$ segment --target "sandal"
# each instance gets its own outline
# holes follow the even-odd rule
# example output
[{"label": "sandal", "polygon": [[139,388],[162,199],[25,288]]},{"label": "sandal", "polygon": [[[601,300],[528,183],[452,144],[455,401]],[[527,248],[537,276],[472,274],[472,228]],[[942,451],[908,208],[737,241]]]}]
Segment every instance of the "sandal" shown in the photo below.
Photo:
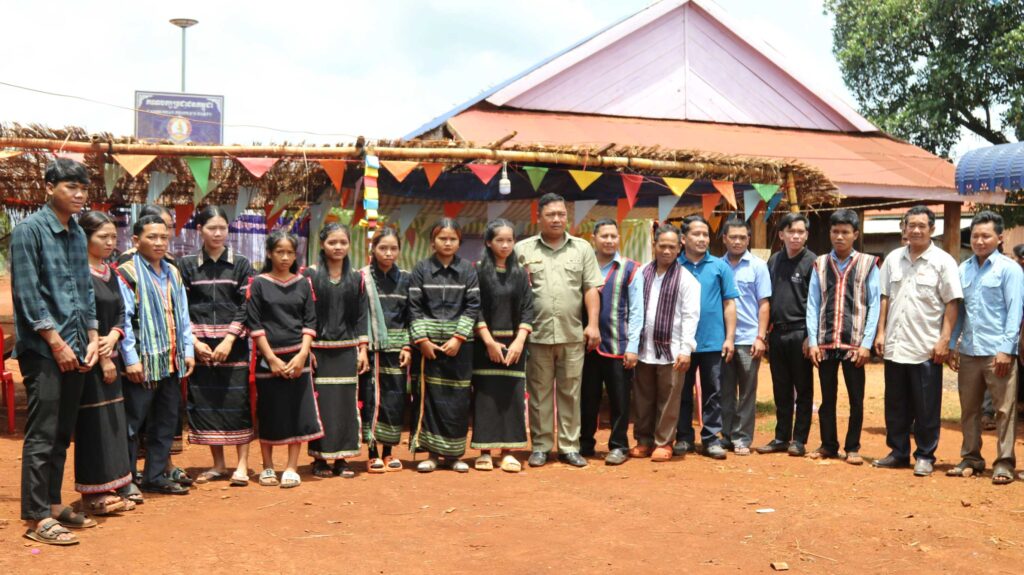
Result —
[{"label": "sandal", "polygon": [[503,471],[511,473],[517,473],[521,471],[522,467],[521,463],[513,456],[509,454],[504,456],[502,460],[500,468]]},{"label": "sandal", "polygon": [[58,516],[54,517],[63,527],[74,529],[82,529],[95,527],[98,523],[83,513],[77,513],[70,507],[64,507]]},{"label": "sandal", "polygon": [[133,505],[139,505],[144,504],[144,497],[136,484],[130,483],[125,486],[117,490],[116,494]]},{"label": "sandal", "polygon": [[383,458],[383,461],[385,465],[387,472],[397,472],[402,471],[403,467],[402,462],[398,459],[390,455]]},{"label": "sandal", "polygon": [[56,519],[49,518],[38,523],[35,529],[30,529],[25,532],[24,537],[37,542],[50,545],[65,546],[75,545],[79,544],[79,540],[67,529],[63,526]]},{"label": "sandal", "polygon": [[368,473],[378,474],[387,472],[385,464],[383,460],[379,458],[371,458],[367,463],[367,467]]},{"label": "sandal", "polygon": [[189,476],[185,470],[180,467],[174,467],[167,475],[167,477],[176,483],[183,486],[189,487],[195,483],[195,480]]},{"label": "sandal", "polygon": [[1001,466],[994,469],[992,475],[992,483],[995,485],[1005,485],[1014,482],[1014,475],[1012,470],[1004,466]]},{"label": "sandal", "polygon": [[312,473],[315,477],[322,478],[333,478],[335,474],[326,460],[320,459],[315,459],[312,468]]},{"label": "sandal", "polygon": [[280,488],[285,488],[285,489],[298,487],[301,483],[301,478],[295,471],[285,471],[281,477]]},{"label": "sandal", "polygon": [[845,455],[844,459],[848,464],[855,465],[863,465],[864,461],[861,455],[857,452],[849,452]]},{"label": "sandal", "polygon": [[455,457],[447,458],[446,456],[445,461],[445,466],[455,472],[460,473],[468,473],[469,469],[469,465],[465,462]]},{"label": "sandal", "polygon": [[481,454],[475,461],[474,468],[479,471],[490,471],[494,468],[491,454]]},{"label": "sandal", "polygon": [[814,460],[819,460],[838,458],[838,454],[820,448],[807,455],[807,458]]},{"label": "sandal", "polygon": [[417,466],[417,471],[421,473],[428,473],[432,472],[436,470],[438,466],[438,461],[435,457],[431,456],[431,457],[421,462]]},{"label": "sandal", "polygon": [[946,475],[949,477],[958,477],[969,478],[976,474],[980,475],[983,471],[983,468],[978,468],[967,461],[962,461],[951,469],[947,470]]},{"label": "sandal", "polygon": [[116,513],[125,509],[126,505],[126,501],[118,496],[109,493],[98,497],[94,496],[83,498],[81,505],[84,510],[89,513],[96,516],[102,516]]},{"label": "sandal", "polygon": [[237,470],[230,476],[230,485],[236,487],[246,487],[249,483],[249,479],[248,472],[241,472]]},{"label": "sandal", "polygon": [[335,460],[333,467],[333,474],[346,479],[354,478],[356,475],[355,471],[350,466],[346,460],[342,459]]},{"label": "sandal", "polygon": [[202,472],[194,481],[195,484],[204,484],[224,478],[226,472],[213,469]]},{"label": "sandal", "polygon": [[263,486],[267,486],[271,487],[280,485],[275,472],[272,468],[266,468],[260,473],[258,481],[259,485]]}]

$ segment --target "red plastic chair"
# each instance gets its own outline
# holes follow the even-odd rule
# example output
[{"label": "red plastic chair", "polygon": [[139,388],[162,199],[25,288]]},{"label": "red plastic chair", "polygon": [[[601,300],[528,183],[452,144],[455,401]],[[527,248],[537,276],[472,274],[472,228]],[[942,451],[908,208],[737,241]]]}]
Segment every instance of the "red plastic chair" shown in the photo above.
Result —
[{"label": "red plastic chair", "polygon": [[[7,370],[5,366],[0,366],[0,384],[2,384],[2,401],[7,409],[7,432],[14,435],[16,429],[15,420],[15,405],[14,378],[12,372]],[[0,326],[0,361],[3,361],[4,353],[4,334],[2,326]]]}]

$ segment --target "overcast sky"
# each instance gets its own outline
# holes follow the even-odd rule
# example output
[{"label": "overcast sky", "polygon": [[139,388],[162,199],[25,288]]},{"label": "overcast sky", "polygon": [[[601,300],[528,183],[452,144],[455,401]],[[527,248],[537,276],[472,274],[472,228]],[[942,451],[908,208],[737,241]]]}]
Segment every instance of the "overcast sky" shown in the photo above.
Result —
[{"label": "overcast sky", "polygon": [[[302,2],[180,0],[172,4],[129,1],[7,0],[3,6],[5,57],[0,60],[0,82],[87,98],[124,108],[44,95],[0,84],[0,121],[82,126],[90,131],[132,134],[134,90],[175,91],[180,90],[180,31],[167,20],[186,16],[200,21],[187,32],[187,91],[225,96],[225,143],[303,141],[321,143],[351,142],[358,134],[371,138],[398,137],[549,56],[652,3],[648,0],[353,0],[326,2]],[[852,102],[831,51],[831,19],[823,14],[820,0],[716,0],[744,35],[759,35],[818,86]]]}]

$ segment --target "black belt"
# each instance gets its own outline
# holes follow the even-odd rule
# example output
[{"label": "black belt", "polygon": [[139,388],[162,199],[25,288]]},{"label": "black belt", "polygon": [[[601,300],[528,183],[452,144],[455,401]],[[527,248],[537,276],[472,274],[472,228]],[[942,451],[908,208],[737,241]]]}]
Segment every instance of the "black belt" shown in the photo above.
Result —
[{"label": "black belt", "polygon": [[777,322],[773,324],[773,331],[784,332],[806,331],[806,323],[801,321],[795,322]]}]

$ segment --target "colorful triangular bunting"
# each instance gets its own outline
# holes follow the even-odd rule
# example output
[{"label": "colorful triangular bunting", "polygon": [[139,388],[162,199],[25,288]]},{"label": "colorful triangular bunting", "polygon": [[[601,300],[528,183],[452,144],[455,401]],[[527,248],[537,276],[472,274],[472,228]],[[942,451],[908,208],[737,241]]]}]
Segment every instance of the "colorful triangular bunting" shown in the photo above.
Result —
[{"label": "colorful triangular bunting", "polygon": [[524,166],[523,169],[526,173],[535,192],[538,191],[541,184],[549,169],[548,167],[530,166]]},{"label": "colorful triangular bunting", "polygon": [[622,174],[622,180],[626,195],[631,210],[635,205],[638,193],[643,181],[643,176],[639,174]]},{"label": "colorful triangular bunting", "polygon": [[680,199],[679,196],[673,195],[663,195],[658,197],[658,221],[663,222],[669,218],[672,210]]},{"label": "colorful triangular bunting", "polygon": [[159,171],[155,171],[149,174],[149,182],[147,190],[147,204],[155,204],[156,200],[175,179],[173,174]]},{"label": "colorful triangular bunting", "polygon": [[180,235],[182,230],[188,222],[194,212],[195,206],[192,204],[184,204],[182,205],[176,205],[174,209],[175,213],[175,228],[174,232],[176,237]]},{"label": "colorful triangular bunting", "polygon": [[107,197],[110,197],[117,182],[125,173],[125,169],[118,163],[104,163],[104,181]]},{"label": "colorful triangular bunting", "polygon": [[683,195],[693,182],[695,180],[686,178],[662,177],[663,181],[667,185],[674,195],[679,196]]},{"label": "colorful triangular bunting", "polygon": [[444,170],[444,164],[440,163],[421,163],[420,165],[424,172],[428,182],[428,188],[431,188]]},{"label": "colorful triangular bunting", "polygon": [[466,202],[444,202],[443,209],[444,215],[445,217],[455,219],[459,214],[466,206]]},{"label": "colorful triangular bunting", "polygon": [[138,176],[156,157],[156,155],[140,155],[114,154],[113,157],[133,178]]},{"label": "colorful triangular bunting", "polygon": [[487,216],[488,222],[492,221],[500,216],[506,211],[510,204],[510,202],[504,201],[487,202]]},{"label": "colorful triangular bunting", "polygon": [[718,181],[711,181],[716,190],[725,198],[727,202],[733,209],[737,209],[734,186],[733,182],[729,181]]},{"label": "colorful triangular bunting", "polygon": [[595,172],[579,170],[567,170],[579,187],[581,192],[586,190],[586,189],[603,174],[600,172]]},{"label": "colorful triangular bunting", "polygon": [[535,225],[538,223],[539,215],[539,204],[537,200],[533,200],[530,205],[530,212],[531,224]]},{"label": "colorful triangular bunting", "polygon": [[782,193],[777,193],[768,201],[767,206],[765,211],[764,220],[767,221],[780,202],[782,198]]},{"label": "colorful triangular bunting", "polygon": [[419,162],[413,161],[382,161],[381,163],[384,169],[390,172],[400,184],[419,164]]},{"label": "colorful triangular bunting", "polygon": [[710,230],[712,234],[717,233],[720,226],[723,218],[723,214],[719,213],[720,214],[715,214],[710,218],[709,223]]},{"label": "colorful triangular bunting", "polygon": [[628,215],[631,209],[627,198],[620,198],[617,200],[616,219],[620,226],[625,219]]},{"label": "colorful triangular bunting", "polygon": [[197,184],[193,190],[193,205],[198,206],[202,201],[206,197],[216,189],[220,182],[213,180],[209,180],[206,192],[201,190]]},{"label": "colorful triangular bunting", "polygon": [[409,204],[401,204],[398,208],[398,212],[397,217],[399,225],[399,232],[401,233],[410,228],[411,224],[422,209],[423,205],[407,203]]},{"label": "colorful triangular bunting", "polygon": [[278,158],[243,158],[239,157],[235,159],[249,171],[257,179],[261,178],[278,162]]},{"label": "colorful triangular bunting", "polygon": [[744,190],[743,194],[744,202],[744,220],[746,221],[750,219],[757,207],[761,201],[761,199],[756,189]]},{"label": "colorful triangular bunting", "polygon": [[717,192],[716,192],[701,195],[702,205],[702,213],[705,220],[709,220],[715,208],[718,204],[722,196]]},{"label": "colorful triangular bunting", "polygon": [[257,188],[253,187],[243,186],[238,188],[236,202],[230,214],[232,221],[238,218],[248,207],[251,198],[255,195]]},{"label": "colorful triangular bunting", "polygon": [[190,170],[197,185],[203,193],[203,197],[208,191],[208,187],[210,171],[212,160],[210,157],[186,157],[185,160]]},{"label": "colorful triangular bunting", "polygon": [[344,176],[347,166],[347,161],[334,159],[322,159],[318,161],[329,177],[336,190],[340,193],[342,186]]},{"label": "colorful triangular bunting", "polygon": [[769,202],[778,190],[780,186],[776,184],[758,184],[752,184],[764,202]]},{"label": "colorful triangular bunting", "polygon": [[574,203],[574,222],[573,226],[574,228],[579,226],[585,218],[588,213],[597,205],[598,200],[594,199],[590,199],[586,200],[576,200]]},{"label": "colorful triangular bunting", "polygon": [[467,166],[480,180],[485,185],[487,186],[501,168],[501,164],[468,164]]}]

